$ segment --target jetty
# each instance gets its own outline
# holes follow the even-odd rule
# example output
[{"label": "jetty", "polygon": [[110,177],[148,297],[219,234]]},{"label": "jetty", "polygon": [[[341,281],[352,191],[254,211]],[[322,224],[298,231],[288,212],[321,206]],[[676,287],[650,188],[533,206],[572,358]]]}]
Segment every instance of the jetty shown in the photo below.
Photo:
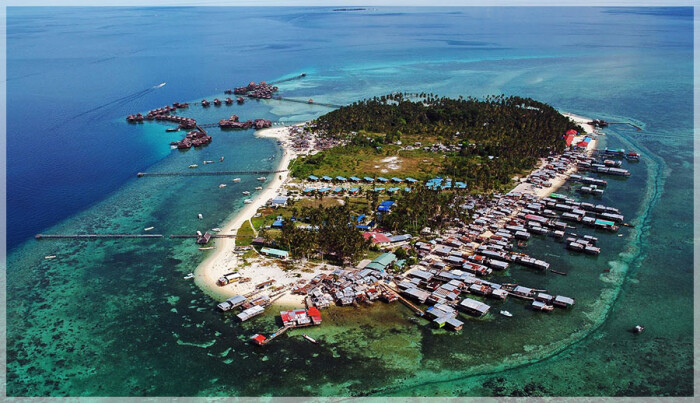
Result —
[{"label": "jetty", "polygon": [[138,172],[136,177],[146,177],[169,176],[214,176],[237,175],[246,175],[269,174],[273,174],[287,172],[285,168],[284,170],[275,170],[243,171],[199,171],[177,172]]},{"label": "jetty", "polygon": [[424,316],[425,314],[426,313],[411,302],[402,296],[400,295],[399,291],[396,290],[384,284],[380,284],[380,287],[384,288],[387,292],[392,292],[396,295],[399,300],[420,316]]},{"label": "jetty", "polygon": [[101,239],[124,238],[162,238],[165,236],[161,234],[40,234],[35,234],[35,239],[39,240],[46,239]]}]

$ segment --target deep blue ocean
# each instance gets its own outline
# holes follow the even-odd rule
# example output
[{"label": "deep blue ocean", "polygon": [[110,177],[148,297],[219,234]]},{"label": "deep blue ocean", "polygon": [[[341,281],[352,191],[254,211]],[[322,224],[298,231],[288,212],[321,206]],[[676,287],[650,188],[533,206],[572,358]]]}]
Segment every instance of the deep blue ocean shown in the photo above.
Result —
[{"label": "deep blue ocean", "polygon": [[[181,395],[555,395],[692,395],[693,249],[693,8],[373,8],[345,13],[328,8],[104,8],[7,8],[7,394],[16,396]],[[628,167],[634,176],[625,181],[613,181],[602,203],[618,206],[636,227],[606,241],[605,253],[596,258],[570,255],[549,241],[532,242],[531,251],[568,270],[569,278],[539,278],[532,272],[511,273],[514,280],[549,285],[577,298],[577,308],[570,313],[518,322],[470,321],[459,337],[411,324],[401,306],[331,311],[316,335],[325,342],[318,350],[290,337],[262,352],[245,343],[250,332],[275,328],[274,314],[244,326],[211,310],[216,302],[182,279],[203,257],[190,243],[135,241],[35,241],[35,233],[137,232],[154,225],[160,233],[192,232],[194,225],[216,227],[243,205],[240,189],[253,186],[256,178],[244,178],[239,188],[218,189],[219,178],[136,178],[137,171],[184,171],[189,164],[226,157],[217,167],[223,170],[266,169],[275,166],[281,152],[273,140],[255,138],[253,131],[227,132],[211,129],[213,143],[201,150],[173,151],[168,144],[183,134],[163,132],[168,125],[152,122],[136,126],[125,122],[126,115],[174,103],[224,97],[223,90],[255,81],[277,81],[303,73],[308,77],[279,84],[282,97],[341,104],[394,91],[431,92],[448,96],[520,95],[546,102],[561,110],[593,118],[636,123],[644,130],[612,125],[601,143],[641,152],[643,162]],[[330,111],[327,107],[270,100],[204,110],[194,105],[181,113],[208,124],[237,113],[242,120],[264,118],[279,122],[300,122]],[[649,330],[637,338],[626,330],[641,321]]]}]

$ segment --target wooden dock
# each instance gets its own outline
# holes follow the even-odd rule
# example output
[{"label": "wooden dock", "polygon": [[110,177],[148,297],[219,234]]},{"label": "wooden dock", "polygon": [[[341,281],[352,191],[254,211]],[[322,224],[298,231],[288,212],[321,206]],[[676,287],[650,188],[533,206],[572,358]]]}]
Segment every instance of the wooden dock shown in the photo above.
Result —
[{"label": "wooden dock", "polygon": [[385,291],[395,293],[399,300],[407,306],[417,314],[421,316],[424,316],[425,312],[419,308],[411,302],[402,296],[400,294],[397,290],[395,290],[387,285],[383,284],[380,284],[381,287],[385,288]]},{"label": "wooden dock", "polygon": [[255,171],[207,171],[185,172],[141,172],[137,173],[137,177],[141,178],[142,177],[175,176],[214,176],[237,175],[246,175],[269,174],[273,174],[287,172],[286,168],[285,170]]},{"label": "wooden dock", "polygon": [[161,234],[36,234],[34,238],[38,240],[49,239],[108,239],[139,238],[162,238],[165,236]]}]

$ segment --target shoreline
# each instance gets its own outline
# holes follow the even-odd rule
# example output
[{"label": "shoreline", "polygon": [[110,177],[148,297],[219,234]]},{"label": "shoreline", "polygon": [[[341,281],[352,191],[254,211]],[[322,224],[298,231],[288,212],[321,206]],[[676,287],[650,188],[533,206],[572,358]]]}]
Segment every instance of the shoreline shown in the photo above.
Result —
[{"label": "shoreline", "polygon": [[[258,259],[250,264],[242,267],[239,256],[235,252],[235,238],[220,238],[215,241],[216,249],[200,263],[194,271],[194,283],[207,294],[218,301],[254,291],[255,285],[267,280],[276,279],[275,286],[288,286],[300,280],[309,280],[322,272],[320,264],[301,273],[292,274],[284,271],[278,266],[276,260]],[[253,203],[247,205],[232,216],[222,227],[221,234],[232,234],[252,218],[261,207],[270,199],[281,193],[289,178],[289,172],[285,171],[274,176],[263,190],[253,199]],[[291,125],[260,130],[255,133],[256,137],[277,139],[282,149],[282,157],[276,169],[281,170],[287,169],[292,159],[299,155],[288,144]],[[552,187],[535,189],[532,184],[521,182],[510,191],[533,194],[541,199],[555,192],[565,184],[568,177],[577,171],[576,166],[552,180]],[[272,305],[285,306],[304,305],[304,296],[291,294],[288,289],[273,300]],[[586,124],[592,119],[570,113],[559,112],[581,126],[586,132],[575,137],[574,142],[580,141],[586,135],[594,133],[593,125]],[[217,281],[221,277],[237,268],[242,277],[250,277],[251,281],[244,283],[234,282],[225,286],[218,286]],[[587,148],[589,154],[597,145],[597,139],[592,139]],[[533,169],[530,174],[546,165],[546,161],[539,166]]]},{"label": "shoreline", "polygon": [[[232,286],[236,283],[225,286],[218,286],[217,281],[224,274],[229,272],[239,264],[239,257],[235,254],[236,238],[220,238],[215,241],[216,249],[200,263],[194,271],[194,283],[209,296],[222,301],[237,294],[236,289]],[[221,234],[230,234],[235,233],[256,214],[257,210],[265,205],[269,199],[274,198],[287,180],[289,172],[285,171],[274,175],[261,192],[253,198],[253,202],[246,205],[227,220],[222,228]],[[283,126],[256,131],[256,137],[277,139],[282,142],[282,156],[275,170],[283,170],[287,168],[290,162],[296,155],[286,144],[285,140],[291,126]],[[255,281],[251,279],[250,285],[254,288]]]}]

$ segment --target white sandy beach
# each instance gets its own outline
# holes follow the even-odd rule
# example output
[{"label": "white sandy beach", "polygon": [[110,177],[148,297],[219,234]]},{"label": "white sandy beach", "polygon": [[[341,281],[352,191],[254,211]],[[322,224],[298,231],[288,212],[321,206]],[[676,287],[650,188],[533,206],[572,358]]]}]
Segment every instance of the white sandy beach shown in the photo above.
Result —
[{"label": "white sandy beach", "polygon": [[[202,262],[194,271],[195,283],[209,295],[219,300],[223,300],[232,296],[246,293],[252,291],[255,285],[270,279],[277,279],[276,286],[289,284],[300,280],[283,271],[271,260],[263,259],[239,270],[242,276],[251,278],[250,282],[240,284],[234,283],[222,287],[217,284],[217,280],[225,274],[230,272],[239,267],[239,257],[234,253],[235,245],[235,238],[221,238],[216,240],[216,250]],[[288,171],[274,174],[263,191],[254,198],[252,203],[247,205],[222,227],[221,234],[234,234],[247,221],[253,217],[259,208],[265,205],[267,201],[276,196],[288,178]],[[283,154],[277,169],[281,170],[287,168],[291,159],[297,155],[287,146],[289,127],[285,126],[265,129],[256,132],[256,136],[260,137],[275,138],[283,143]],[[299,303],[303,298],[288,293],[283,297],[276,302],[287,304]],[[312,278],[314,273],[305,273],[301,278]]]}]

